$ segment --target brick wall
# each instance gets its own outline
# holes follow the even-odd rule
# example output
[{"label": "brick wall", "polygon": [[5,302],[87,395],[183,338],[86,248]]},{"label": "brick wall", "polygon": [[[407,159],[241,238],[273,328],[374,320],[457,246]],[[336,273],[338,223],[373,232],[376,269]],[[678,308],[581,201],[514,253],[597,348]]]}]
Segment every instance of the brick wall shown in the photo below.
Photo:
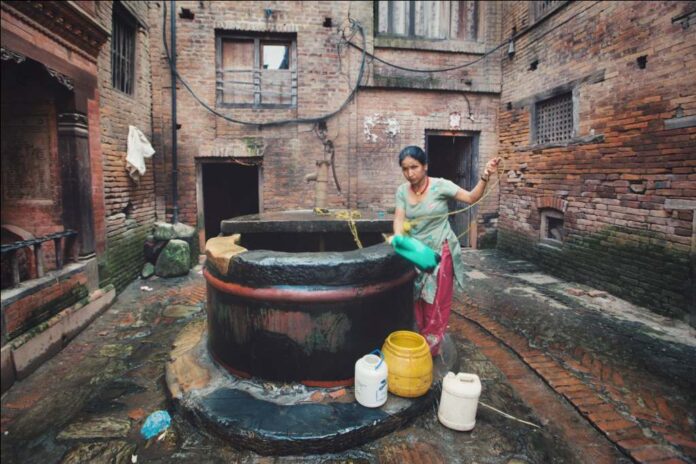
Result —
[{"label": "brick wall", "polygon": [[[605,289],[666,314],[696,321],[694,310],[693,210],[670,208],[674,201],[696,198],[696,126],[671,129],[667,120],[696,115],[696,92],[692,72],[696,56],[696,30],[692,25],[687,28],[671,20],[693,7],[693,2],[570,2],[516,40],[514,57],[502,59],[503,82],[500,111],[500,151],[509,174],[501,188],[499,245],[503,249],[530,256],[561,275]],[[530,132],[530,109],[544,92],[566,85],[573,89],[577,113],[576,140],[554,146],[534,146]],[[564,205],[564,244],[560,247],[540,243],[540,210],[553,205]],[[532,23],[526,2],[506,2],[502,36],[509,37],[515,28],[518,33]],[[644,70],[637,59],[647,57]]]},{"label": "brick wall", "polygon": [[[150,54],[150,32],[139,26],[136,31],[135,60],[135,82],[133,95],[128,95],[112,87],[111,50],[110,38],[103,46],[98,59],[99,94],[98,101],[100,109],[101,147],[101,161],[103,165],[103,214],[105,218],[105,253],[100,256],[100,277],[103,284],[113,283],[119,291],[137,276],[143,264],[143,243],[155,220],[154,175],[153,160],[146,160],[146,173],[136,184],[125,171],[128,129],[129,125],[137,126],[151,141],[152,137],[151,103],[152,97]],[[112,2],[95,2],[97,19],[111,32],[112,26]],[[125,2],[135,16],[147,24],[151,6],[148,2]],[[162,156],[156,152],[155,157]]]},{"label": "brick wall", "polygon": [[[445,45],[405,51],[403,45],[383,41],[377,48],[373,32],[373,2],[279,2],[247,2],[221,3],[177,2],[177,8],[188,8],[196,16],[191,21],[177,17],[177,68],[201,99],[215,106],[215,29],[262,32],[292,32],[297,36],[298,106],[292,109],[217,108],[221,113],[238,119],[260,121],[321,116],[337,109],[345,100],[356,81],[361,62],[361,52],[349,47],[337,48],[340,38],[337,26],[349,33],[347,16],[359,20],[366,30],[367,50],[399,65],[421,67],[442,67],[474,60],[499,39],[499,8],[494,2],[484,7],[485,24],[480,43]],[[362,85],[355,99],[339,114],[327,121],[327,135],[335,146],[335,168],[341,191],[329,180],[327,204],[333,208],[388,209],[394,207],[394,189],[403,180],[395,156],[404,145],[415,143],[424,146],[425,130],[451,130],[449,115],[455,111],[468,116],[467,101],[459,92],[467,91],[476,123],[463,118],[459,131],[480,131],[480,165],[495,154],[497,143],[495,135],[500,79],[499,58],[492,57],[468,68],[438,75],[437,83],[422,90],[422,73],[399,72],[367,59]],[[228,122],[207,112],[179,84],[178,89],[178,139],[180,220],[203,227],[196,191],[196,159],[221,157],[243,157],[251,154],[247,142],[252,139],[263,147],[259,152],[263,158],[262,210],[282,210],[314,207],[314,183],[304,181],[305,176],[315,171],[315,161],[324,159],[324,147],[308,123],[261,129]],[[158,213],[171,206],[171,143],[170,76],[161,45],[162,5],[153,4],[150,19],[152,37],[153,86],[163,90],[153,95],[154,139],[163,157],[156,158]],[[377,114],[381,118],[374,131],[384,131],[388,120],[400,128],[397,136],[365,141],[365,119]],[[491,195],[484,204],[484,211],[495,211],[498,195]],[[355,34],[352,42],[361,44],[360,34]],[[326,18],[331,18],[333,27],[324,27]],[[267,20],[265,8],[272,13]]]},{"label": "brick wall", "polygon": [[88,296],[87,283],[87,276],[82,272],[63,273],[59,278],[47,282],[33,293],[3,306],[2,311],[2,338],[3,342],[13,339],[50,318],[61,311]]}]

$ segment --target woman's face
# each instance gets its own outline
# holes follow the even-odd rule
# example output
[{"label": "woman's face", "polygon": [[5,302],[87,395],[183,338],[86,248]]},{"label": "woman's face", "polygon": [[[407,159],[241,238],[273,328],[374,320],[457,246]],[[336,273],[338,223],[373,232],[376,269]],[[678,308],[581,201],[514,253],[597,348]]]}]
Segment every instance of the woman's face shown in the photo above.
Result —
[{"label": "woman's face", "polygon": [[419,182],[426,176],[427,172],[427,164],[422,164],[417,160],[407,155],[401,163],[402,172],[405,178],[413,185],[417,184]]}]

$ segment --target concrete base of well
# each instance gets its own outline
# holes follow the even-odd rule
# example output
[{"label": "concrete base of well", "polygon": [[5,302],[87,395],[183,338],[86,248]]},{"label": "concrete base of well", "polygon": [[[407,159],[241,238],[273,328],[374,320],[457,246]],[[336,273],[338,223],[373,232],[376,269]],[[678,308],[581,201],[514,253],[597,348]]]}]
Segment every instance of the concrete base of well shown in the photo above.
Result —
[{"label": "concrete base of well", "polygon": [[295,383],[279,383],[236,377],[217,365],[209,355],[207,347],[207,330],[205,321],[195,321],[186,326],[175,340],[166,369],[168,392],[180,412],[201,427],[226,440],[236,447],[248,449],[263,455],[307,454],[333,452],[355,447],[396,430],[435,405],[440,393],[441,380],[446,372],[459,364],[456,347],[449,337],[445,337],[440,355],[435,358],[433,387],[426,395],[412,400],[391,395],[384,406],[374,409],[363,407],[355,401],[353,388],[314,388]]}]

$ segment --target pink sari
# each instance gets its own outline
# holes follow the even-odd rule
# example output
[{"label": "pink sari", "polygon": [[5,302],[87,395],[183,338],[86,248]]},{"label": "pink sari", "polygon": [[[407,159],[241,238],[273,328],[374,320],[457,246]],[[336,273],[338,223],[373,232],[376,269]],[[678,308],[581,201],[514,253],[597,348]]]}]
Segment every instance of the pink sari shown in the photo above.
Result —
[{"label": "pink sari", "polygon": [[441,261],[439,267],[437,278],[437,288],[435,297],[432,304],[427,303],[421,299],[416,300],[415,305],[415,317],[418,330],[426,339],[433,356],[439,353],[440,345],[447,327],[452,305],[453,288],[454,278],[452,257],[446,240],[441,253]]}]

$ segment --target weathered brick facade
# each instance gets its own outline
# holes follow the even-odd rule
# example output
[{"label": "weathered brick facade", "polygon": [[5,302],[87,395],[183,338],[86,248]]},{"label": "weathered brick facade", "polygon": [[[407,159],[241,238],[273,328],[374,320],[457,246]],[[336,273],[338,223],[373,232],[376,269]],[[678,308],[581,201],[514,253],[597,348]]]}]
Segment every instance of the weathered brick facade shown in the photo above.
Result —
[{"label": "weathered brick facade", "polygon": [[[696,321],[694,267],[694,208],[696,192],[696,84],[692,75],[696,58],[696,30],[693,25],[678,19],[694,9],[694,2],[572,2],[562,6],[535,25],[527,2],[507,2],[503,23],[503,38],[525,32],[515,40],[515,54],[502,60],[503,81],[499,120],[500,153],[509,172],[501,187],[498,247],[531,257],[562,276],[597,286],[665,314]],[[553,145],[535,145],[531,131],[534,102],[550,96],[553,91],[573,93],[575,117],[575,139]],[[563,218],[563,244],[541,240],[542,210],[558,210]]]},{"label": "weathered brick facade", "polygon": [[[100,272],[102,281],[114,284],[117,289],[121,289],[138,275],[144,262],[143,253],[143,243],[155,220],[154,172],[152,159],[146,160],[146,173],[137,182],[130,178],[126,170],[126,156],[129,125],[137,126],[150,140],[152,136],[152,95],[150,53],[151,33],[148,28],[150,2],[123,2],[137,24],[135,47],[135,81],[132,96],[114,88],[112,81],[111,38],[107,41],[101,49],[98,61],[99,73],[99,98],[101,138],[100,150],[104,176],[103,207],[102,217],[105,223],[101,237],[104,242],[104,253],[100,257]],[[113,3],[109,2],[96,2],[97,19],[111,32]],[[158,152],[153,156],[162,156]]]},{"label": "weathered brick facade", "polygon": [[[492,2],[481,7],[479,42],[442,41],[427,43],[416,40],[375,38],[373,2],[245,2],[223,3],[177,2],[178,13],[187,8],[195,15],[193,19],[177,18],[177,68],[199,97],[214,107],[216,67],[215,30],[263,33],[289,32],[296,34],[298,79],[297,108],[287,109],[216,108],[220,113],[242,120],[264,122],[282,119],[319,117],[338,109],[356,81],[361,61],[361,52],[341,43],[340,29],[349,34],[347,17],[358,20],[364,27],[368,52],[405,67],[430,68],[446,67],[475,60],[499,42],[499,5]],[[496,153],[497,95],[500,90],[499,55],[493,55],[469,67],[444,73],[416,73],[394,69],[368,58],[362,83],[356,97],[342,112],[327,121],[327,136],[334,145],[336,175],[342,190],[339,194],[334,181],[329,182],[328,207],[386,210],[394,207],[394,190],[403,179],[396,160],[399,150],[409,144],[426,145],[426,133],[479,136],[478,169]],[[201,183],[197,170],[203,162],[238,159],[259,154],[262,158],[262,179],[259,209],[268,211],[314,207],[314,184],[304,181],[305,176],[315,171],[315,161],[324,159],[324,146],[314,133],[312,124],[293,124],[262,129],[228,122],[207,112],[180,86],[178,92],[178,121],[182,126],[178,132],[179,184],[179,210],[181,220],[202,227]],[[152,7],[150,34],[159,38],[152,45],[153,86],[164,91],[153,93],[154,139],[162,156],[157,160],[158,206],[171,208],[170,193],[170,77],[161,43],[162,7]],[[483,204],[484,212],[496,212],[497,195],[490,195]],[[450,115],[462,114],[460,124],[451,124]],[[360,34],[354,34],[352,42],[361,45]],[[326,27],[328,17],[333,26]]]},{"label": "weathered brick facade", "polygon": [[[312,123],[262,127],[230,122],[207,111],[178,83],[178,159],[179,219],[200,229],[201,242],[205,240],[204,166],[255,165],[258,172],[258,211],[271,211],[314,207],[315,183],[304,180],[332,150],[340,192],[329,175],[327,207],[387,211],[394,207],[394,190],[403,180],[395,158],[402,147],[412,144],[426,147],[435,140],[472,139],[473,180],[491,157],[503,156],[504,178],[478,206],[470,246],[490,246],[498,238],[498,247],[536,259],[564,277],[586,282],[674,316],[694,319],[694,203],[696,196],[696,87],[689,73],[696,60],[692,2],[554,2],[544,17],[534,21],[531,2],[478,2],[477,39],[420,40],[375,34],[377,10],[373,1],[265,2],[215,2],[177,1],[173,12],[177,27],[177,68],[196,94],[218,112],[234,119],[260,123],[285,119],[322,117],[339,109],[355,85],[361,66],[361,52],[341,39],[348,35],[356,46],[361,44],[360,33],[351,34],[349,17],[364,26],[367,53],[363,77],[354,98],[336,115],[326,119],[326,143],[320,140]],[[163,50],[163,12],[170,2],[122,2],[136,25],[134,89],[132,96],[112,88],[111,38],[92,53],[78,53],[55,36],[5,11],[9,9],[3,1],[3,46],[21,44],[19,51],[75,80],[80,108],[51,107],[46,113],[53,122],[59,113],[76,110],[87,117],[93,238],[102,286],[112,282],[119,290],[136,277],[143,263],[142,243],[155,220],[170,220],[172,207],[171,92],[170,69]],[[295,108],[228,108],[216,104],[217,36],[225,31],[250,36],[282,34],[295,40],[297,79]],[[51,185],[45,203],[3,203],[3,219],[39,235],[64,228],[57,127],[52,121],[48,136]],[[537,101],[563,92],[573,94],[573,140],[544,145],[534,143],[533,120]],[[152,142],[157,154],[146,162],[147,172],[136,184],[125,172],[128,125],[137,126]],[[74,2],[107,33],[112,33],[112,2]],[[542,239],[542,229],[561,217],[563,241]],[[380,59],[405,68],[448,68],[471,63],[446,72],[417,72],[384,64]],[[506,41],[515,34],[514,53],[509,57]],[[3,94],[3,103],[23,97]],[[3,166],[3,174],[12,177],[12,168]],[[48,262],[52,259],[50,244],[46,246]],[[440,156],[430,144],[430,155]]]}]

